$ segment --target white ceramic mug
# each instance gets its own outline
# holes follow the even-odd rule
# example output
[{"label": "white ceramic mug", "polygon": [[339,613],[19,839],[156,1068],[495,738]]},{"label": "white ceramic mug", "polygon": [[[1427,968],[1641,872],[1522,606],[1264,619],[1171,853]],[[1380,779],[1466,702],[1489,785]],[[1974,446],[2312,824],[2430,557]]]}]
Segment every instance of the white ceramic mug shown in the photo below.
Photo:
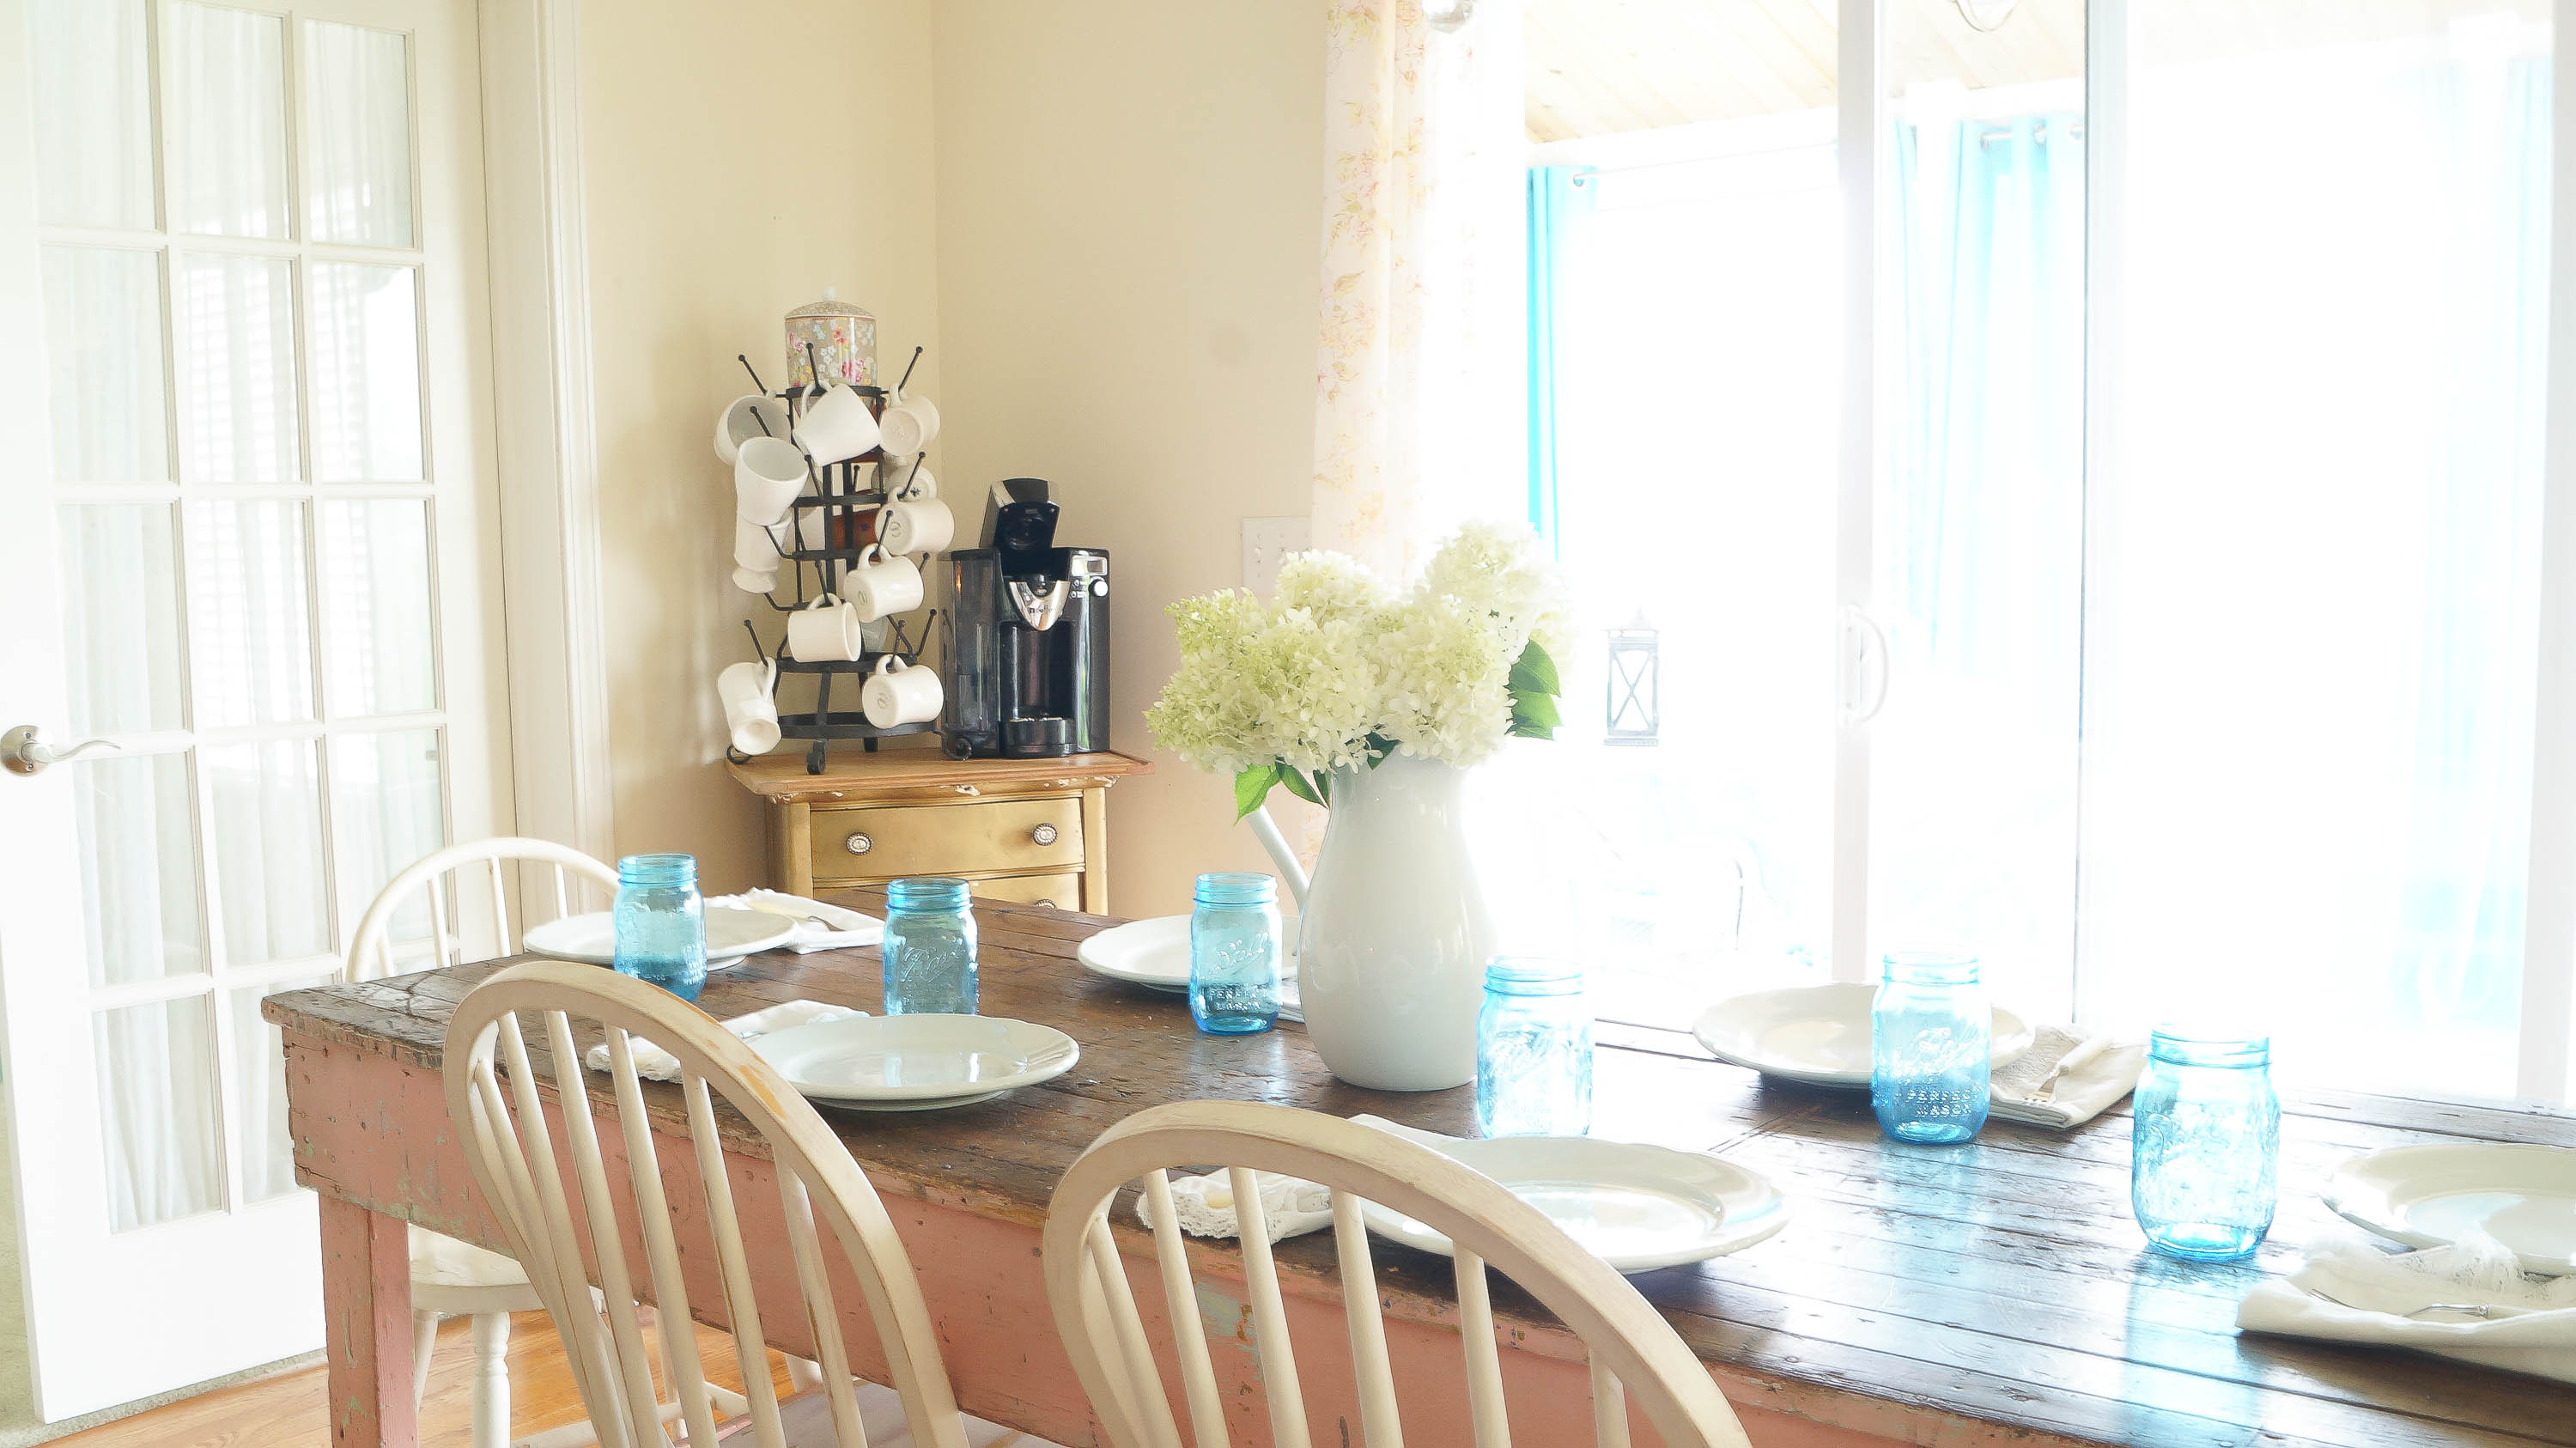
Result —
[{"label": "white ceramic mug", "polygon": [[807,460],[794,444],[783,438],[757,437],[742,442],[735,461],[738,517],[763,526],[778,522],[808,484]]},{"label": "white ceramic mug", "polygon": [[766,526],[738,517],[733,557],[738,568],[755,573],[775,574],[785,561],[784,553],[799,548],[820,549],[825,531],[823,509],[804,509],[793,519],[785,519]]},{"label": "white ceramic mug", "polygon": [[853,388],[836,385],[806,403],[795,425],[795,439],[816,464],[838,463],[863,454],[879,446],[879,426],[864,398]]},{"label": "white ceramic mug", "polygon": [[859,612],[852,604],[827,593],[787,615],[788,650],[797,661],[855,660],[862,656],[863,644]]},{"label": "white ceramic mug", "polygon": [[885,456],[879,486],[890,495],[914,500],[938,497],[938,484],[934,472],[926,465],[916,466],[921,460],[918,454]]},{"label": "white ceramic mug", "polygon": [[777,575],[775,571],[764,571],[738,566],[732,570],[731,580],[737,588],[748,593],[765,594],[773,592],[777,585]]},{"label": "white ceramic mug", "polygon": [[885,451],[894,454],[917,454],[935,438],[941,425],[938,409],[927,397],[898,391],[891,397],[877,421],[878,434]]},{"label": "white ceramic mug", "polygon": [[908,499],[885,503],[877,521],[877,535],[890,553],[900,555],[931,554],[948,547],[953,539],[955,519],[947,505],[934,499]]},{"label": "white ceramic mug", "polygon": [[880,729],[936,719],[944,705],[944,692],[936,669],[917,664],[905,665],[892,655],[883,655],[862,687],[862,708],[869,722]]},{"label": "white ceramic mug", "polygon": [[763,436],[787,438],[792,424],[787,406],[783,401],[758,394],[750,394],[736,399],[721,412],[715,426],[714,443],[716,454],[728,467],[735,463],[740,444],[752,438]]},{"label": "white ceramic mug", "polygon": [[924,598],[924,582],[920,570],[908,557],[890,554],[882,544],[869,544],[846,575],[845,584],[860,621],[872,621],[919,607]]},{"label": "white ceramic mug", "polygon": [[725,712],[730,741],[736,750],[747,755],[765,754],[780,742],[781,734],[774,694],[776,671],[775,662],[745,662],[732,665],[720,672],[715,685]]}]

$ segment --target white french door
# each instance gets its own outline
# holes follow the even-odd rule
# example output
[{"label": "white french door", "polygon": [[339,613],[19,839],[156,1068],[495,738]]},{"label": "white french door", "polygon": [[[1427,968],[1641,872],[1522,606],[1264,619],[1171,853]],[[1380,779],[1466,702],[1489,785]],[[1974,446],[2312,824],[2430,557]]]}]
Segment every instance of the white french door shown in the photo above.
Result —
[{"label": "white french door", "polygon": [[497,833],[508,821],[475,16],[471,0],[0,0],[0,539],[0,728],[32,724],[55,751],[95,738],[111,745],[30,773],[0,773],[0,992],[27,1318],[39,1412],[50,1421],[312,1349],[323,1341],[314,1201],[294,1184],[277,1035],[258,1015],[263,996],[329,979],[359,915],[391,872],[447,840]]}]

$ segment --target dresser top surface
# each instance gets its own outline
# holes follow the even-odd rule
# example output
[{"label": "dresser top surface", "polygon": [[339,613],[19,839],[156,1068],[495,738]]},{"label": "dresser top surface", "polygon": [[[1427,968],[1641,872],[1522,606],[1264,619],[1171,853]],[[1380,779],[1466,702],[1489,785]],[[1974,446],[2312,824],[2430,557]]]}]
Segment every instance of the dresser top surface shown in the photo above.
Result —
[{"label": "dresser top surface", "polygon": [[726,767],[734,779],[752,792],[776,803],[829,801],[884,791],[962,786],[999,786],[1086,788],[1153,770],[1149,762],[1114,753],[1101,752],[1046,759],[986,759],[952,760],[936,749],[908,748],[832,755],[820,775],[805,772],[803,752],[773,754]]}]

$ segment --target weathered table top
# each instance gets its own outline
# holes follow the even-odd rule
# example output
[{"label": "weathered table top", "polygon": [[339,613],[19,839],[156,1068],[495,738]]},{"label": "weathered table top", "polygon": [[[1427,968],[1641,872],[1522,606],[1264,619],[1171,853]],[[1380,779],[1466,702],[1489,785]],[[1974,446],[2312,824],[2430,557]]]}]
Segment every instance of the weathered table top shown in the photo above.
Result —
[{"label": "weathered table top", "polygon": [[[1716,1153],[1769,1175],[1794,1197],[1794,1217],[1781,1235],[1730,1258],[1633,1277],[1736,1398],[1818,1421],[1886,1430],[1893,1409],[1918,1443],[1986,1441],[2143,1445],[2315,1444],[2363,1448],[2576,1442],[2576,1388],[2400,1352],[2236,1335],[2235,1301],[2262,1274],[2292,1267],[2302,1246],[2341,1229],[2314,1196],[2331,1166],[2357,1151],[2415,1141],[2466,1138],[2576,1144],[2576,1121],[2560,1115],[2343,1096],[2293,1102],[2284,1121],[2281,1219],[2253,1263],[2191,1266],[2148,1253],[2128,1211],[2129,1117],[2113,1113],[2066,1134],[1997,1121],[1964,1148],[1905,1147],[1879,1137],[1864,1094],[1779,1086],[1707,1059],[1686,1035],[1608,1027],[1597,1067],[1596,1129],[1600,1134]],[[983,1011],[1053,1024],[1082,1043],[1080,1064],[1056,1081],[971,1108],[915,1115],[825,1111],[879,1188],[1026,1225],[1041,1221],[1058,1176],[1098,1133],[1145,1105],[1186,1098],[1265,1100],[1349,1116],[1363,1111],[1453,1134],[1473,1133],[1470,1090],[1401,1096],[1358,1090],[1331,1079],[1297,1027],[1232,1039],[1198,1034],[1179,1000],[1087,975],[1073,959],[1077,940],[1112,921],[1033,907],[981,905]],[[290,1032],[435,1067],[454,1001],[498,964],[271,997],[265,1014]],[[871,950],[757,957],[713,978],[700,1005],[722,1018],[796,996],[877,1009],[877,954]],[[1448,1307],[1448,1263],[1387,1245],[1378,1256],[1390,1311]],[[1281,1244],[1281,1271],[1328,1281],[1334,1272],[1327,1235]],[[1537,1309],[1497,1294],[1504,1315]]]}]

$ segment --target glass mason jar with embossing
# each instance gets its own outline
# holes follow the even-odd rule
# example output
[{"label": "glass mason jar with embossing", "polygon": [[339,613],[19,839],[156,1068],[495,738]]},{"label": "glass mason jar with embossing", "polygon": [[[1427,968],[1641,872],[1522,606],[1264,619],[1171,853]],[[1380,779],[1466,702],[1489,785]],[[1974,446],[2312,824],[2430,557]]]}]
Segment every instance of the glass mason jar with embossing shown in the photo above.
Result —
[{"label": "glass mason jar with embossing", "polygon": [[702,899],[697,886],[694,856],[686,854],[641,854],[622,857],[618,864],[619,882],[612,909],[614,969],[665,989],[684,1000],[695,1001],[704,989],[707,971]]},{"label": "glass mason jar with embossing", "polygon": [[2132,1211],[2152,1246],[2172,1256],[2201,1261],[2234,1260],[2252,1254],[2267,1234],[2276,1210],[2279,1104],[2269,1076],[2268,1037],[2190,1029],[2169,1023],[2156,1029],[2134,1098]]},{"label": "glass mason jar with embossing", "polygon": [[888,913],[880,946],[885,1014],[928,1013],[976,1014],[978,1006],[977,928],[971,912],[967,882],[951,878],[910,878],[893,881],[888,890]]},{"label": "glass mason jar with embossing", "polygon": [[1991,1086],[1991,1018],[1974,956],[1953,952],[1895,952],[1884,957],[1883,982],[1874,1000],[1872,1015],[1872,1105],[1884,1132],[1896,1140],[1922,1144],[1954,1144],[1974,1139],[1987,1119]]},{"label": "glass mason jar with embossing", "polygon": [[1190,964],[1188,999],[1198,1029],[1220,1035],[1253,1034],[1271,1029],[1277,1017],[1282,986],[1282,925],[1276,902],[1276,881],[1266,873],[1212,872],[1197,876],[1189,934]]},{"label": "glass mason jar with embossing", "polygon": [[1478,1020],[1476,1098],[1478,1129],[1483,1136],[1538,1135],[1580,1136],[1588,1133],[1592,1117],[1594,1051],[1593,1018],[1579,968],[1564,960],[1504,956],[1490,962],[1484,976],[1485,995]]}]

